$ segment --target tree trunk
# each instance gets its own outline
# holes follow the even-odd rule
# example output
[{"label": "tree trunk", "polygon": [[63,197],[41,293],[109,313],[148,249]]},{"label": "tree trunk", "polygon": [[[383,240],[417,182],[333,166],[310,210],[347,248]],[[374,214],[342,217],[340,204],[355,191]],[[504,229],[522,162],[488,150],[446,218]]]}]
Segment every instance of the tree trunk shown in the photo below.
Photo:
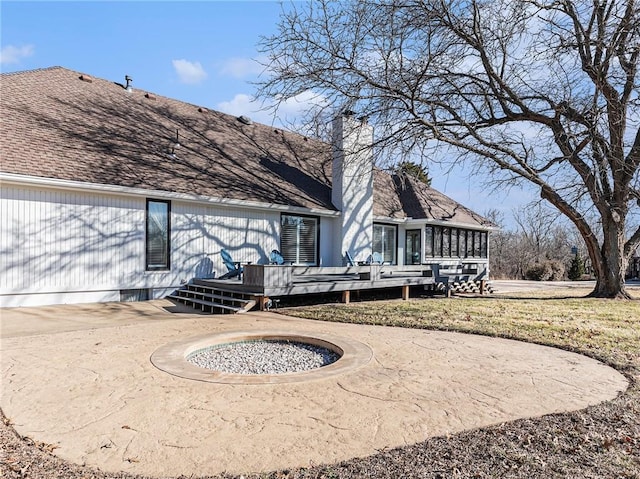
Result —
[{"label": "tree trunk", "polygon": [[619,299],[632,299],[625,289],[625,275],[628,259],[624,255],[624,245],[625,237],[623,228],[624,222],[617,218],[610,217],[608,218],[603,218],[603,226],[604,238],[601,250],[592,255],[590,250],[591,259],[595,270],[596,278],[596,285],[593,291],[589,296],[593,297]]}]

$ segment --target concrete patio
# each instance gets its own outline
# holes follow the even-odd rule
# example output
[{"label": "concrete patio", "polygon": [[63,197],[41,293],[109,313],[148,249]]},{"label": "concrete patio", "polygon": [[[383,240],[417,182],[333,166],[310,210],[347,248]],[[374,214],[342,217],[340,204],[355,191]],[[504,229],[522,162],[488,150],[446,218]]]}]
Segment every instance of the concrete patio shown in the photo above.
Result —
[{"label": "concrete patio", "polygon": [[[136,303],[110,303],[1,309],[2,410],[20,434],[54,446],[54,455],[106,471],[123,471],[153,476],[208,475],[224,472],[245,473],[330,463],[420,441],[426,438],[521,418],[578,409],[613,398],[627,387],[627,380],[616,371],[590,358],[556,349],[514,341],[453,333],[354,325],[302,320],[266,312],[227,316],[200,315],[165,300]],[[156,368],[149,360],[154,352],[170,343],[222,333],[268,331],[272,330],[308,336],[318,335],[338,337],[364,344],[372,356],[340,374],[314,375],[308,381],[272,383],[227,384],[181,378]]]}]

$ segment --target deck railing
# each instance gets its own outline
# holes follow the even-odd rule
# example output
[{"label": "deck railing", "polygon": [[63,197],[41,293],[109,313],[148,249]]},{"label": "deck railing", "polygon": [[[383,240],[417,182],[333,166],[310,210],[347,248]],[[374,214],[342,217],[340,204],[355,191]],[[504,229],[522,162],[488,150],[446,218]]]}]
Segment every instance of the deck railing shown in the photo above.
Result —
[{"label": "deck railing", "polygon": [[470,279],[487,279],[487,265],[482,263],[441,263],[410,265],[386,265],[374,264],[340,267],[281,265],[248,264],[244,266],[243,284],[247,286],[254,286],[262,288],[282,288],[289,287],[298,282],[316,278],[323,281],[329,281],[334,278],[339,281],[351,276],[356,280],[373,282],[394,277],[433,277],[437,282],[439,278],[450,277],[466,276]]}]

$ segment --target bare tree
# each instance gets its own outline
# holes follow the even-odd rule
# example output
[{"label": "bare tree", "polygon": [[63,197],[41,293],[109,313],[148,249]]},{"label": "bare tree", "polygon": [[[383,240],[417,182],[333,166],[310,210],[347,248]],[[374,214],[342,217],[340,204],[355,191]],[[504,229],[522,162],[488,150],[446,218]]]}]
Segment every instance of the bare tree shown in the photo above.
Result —
[{"label": "bare tree", "polygon": [[558,223],[559,213],[555,210],[550,210],[542,206],[539,202],[535,204],[529,204],[514,211],[514,220],[518,226],[523,239],[526,245],[525,249],[530,255],[529,262],[540,262],[546,259],[558,259],[557,254],[552,246],[556,246],[559,227]]},{"label": "bare tree", "polygon": [[[261,83],[257,95],[285,100],[303,92],[315,92],[329,107],[362,111],[376,127],[377,142],[392,156],[409,153],[431,159],[450,154],[491,175],[493,184],[503,186],[527,182],[575,225],[584,240],[597,278],[594,296],[629,298],[624,288],[624,272],[630,255],[640,243],[640,226],[629,223],[640,207],[640,105],[637,75],[640,50],[640,12],[635,0],[368,0],[337,2],[319,0],[303,4],[292,4],[282,13],[278,33],[262,40],[262,50],[269,54],[269,77]],[[595,214],[599,219],[598,231],[585,218]]]},{"label": "bare tree", "polygon": [[526,268],[529,254],[523,252],[523,247],[521,237],[518,233],[504,227],[504,214],[496,209],[490,209],[483,215],[500,228],[494,231],[489,235],[490,265],[491,277],[497,279],[523,279],[525,268]]},{"label": "bare tree", "polygon": [[504,228],[504,215],[497,210],[491,208],[484,215],[501,228],[490,235],[490,248],[491,254],[490,263],[492,276],[496,278],[515,279],[523,279],[527,277],[527,271],[534,267],[542,265],[549,265],[558,275],[568,266],[572,257],[572,247],[582,243],[582,239],[577,243],[573,237],[575,229],[570,223],[561,221],[560,215],[556,210],[542,206],[540,201],[512,211],[515,222],[515,229]]}]

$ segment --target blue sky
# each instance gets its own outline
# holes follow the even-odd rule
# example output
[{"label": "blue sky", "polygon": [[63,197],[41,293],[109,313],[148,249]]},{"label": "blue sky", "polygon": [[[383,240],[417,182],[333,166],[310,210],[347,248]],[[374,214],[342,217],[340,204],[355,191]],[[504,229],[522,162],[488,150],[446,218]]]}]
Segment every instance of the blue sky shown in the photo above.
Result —
[{"label": "blue sky", "polygon": [[[55,66],[60,66],[113,81],[123,81],[125,75],[131,76],[135,87],[196,104],[235,113],[234,109],[257,110],[257,105],[247,105],[255,87],[249,83],[262,71],[256,46],[261,35],[273,34],[282,6],[273,1],[151,2],[94,2],[46,2],[2,1],[2,71],[7,72]],[[270,118],[263,113],[262,122]]]},{"label": "blue sky", "polygon": [[[54,1],[43,2],[2,0],[0,4],[1,20],[1,44],[0,67],[2,72],[8,72],[60,66],[105,79],[123,82],[126,74],[133,78],[133,87],[236,115],[244,114],[259,122],[272,124],[271,115],[251,100],[255,88],[252,84],[263,70],[257,46],[260,36],[274,34],[283,5],[276,1],[138,1],[84,2]],[[476,178],[468,178],[465,171],[457,169],[447,174],[432,166],[433,186],[460,202],[482,214],[492,207],[504,211],[509,225],[511,208],[530,201],[530,194],[519,190],[488,195],[479,185]],[[302,103],[290,102],[280,113],[292,116],[303,107]]]}]

